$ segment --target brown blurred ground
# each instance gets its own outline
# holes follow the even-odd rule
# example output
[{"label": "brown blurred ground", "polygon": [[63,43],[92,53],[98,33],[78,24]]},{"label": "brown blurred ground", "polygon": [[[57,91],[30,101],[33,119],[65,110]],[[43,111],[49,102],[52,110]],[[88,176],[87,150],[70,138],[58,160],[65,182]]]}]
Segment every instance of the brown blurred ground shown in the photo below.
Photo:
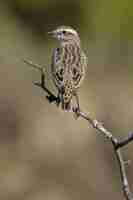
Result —
[{"label": "brown blurred ground", "polygon": [[[84,121],[79,118],[77,122],[70,113],[65,113],[53,105],[49,105],[45,98],[45,94],[39,89],[32,85],[32,81],[39,79],[39,73],[28,67],[21,61],[24,57],[40,64],[48,66],[47,70],[49,73],[49,68],[52,48],[57,44],[46,36],[46,32],[57,25],[63,24],[72,25],[80,31],[84,47],[87,53],[89,62],[88,71],[85,82],[79,92],[82,109],[91,113],[101,121],[104,122],[105,126],[114,133],[116,137],[121,137],[125,135],[133,129],[133,91],[132,87],[133,83],[132,68],[133,60],[132,56],[133,48],[133,43],[130,37],[125,34],[125,30],[128,26],[126,21],[122,29],[119,30],[111,28],[108,32],[99,30],[97,23],[97,19],[101,17],[101,13],[105,18],[108,12],[95,12],[99,7],[104,8],[104,1],[54,1],[38,1],[38,6],[30,0],[27,6],[26,1],[1,1],[0,6],[0,96],[0,199],[5,200],[57,200],[66,200],[108,199],[119,199],[123,198],[121,190],[121,186],[118,167],[110,144]],[[132,155],[133,145],[131,144],[123,151],[125,160],[133,159]],[[131,164],[127,169],[128,178],[132,189],[133,165]],[[48,72],[47,79],[47,83],[50,88],[55,91]],[[108,23],[113,27],[114,18]],[[128,14],[124,13],[125,19]]]}]

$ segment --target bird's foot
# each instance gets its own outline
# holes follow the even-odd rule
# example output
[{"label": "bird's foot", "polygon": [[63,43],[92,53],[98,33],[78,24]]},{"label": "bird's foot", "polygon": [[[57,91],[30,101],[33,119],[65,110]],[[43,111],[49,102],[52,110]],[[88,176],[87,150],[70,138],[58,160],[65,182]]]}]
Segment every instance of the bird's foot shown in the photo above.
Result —
[{"label": "bird's foot", "polygon": [[50,103],[51,103],[55,102],[58,107],[60,103],[60,99],[57,97],[51,94],[52,95],[47,95],[46,98],[49,102]]},{"label": "bird's foot", "polygon": [[78,106],[74,107],[73,106],[73,110],[72,108],[74,114],[74,118],[77,119],[79,118],[80,114],[80,107]]}]

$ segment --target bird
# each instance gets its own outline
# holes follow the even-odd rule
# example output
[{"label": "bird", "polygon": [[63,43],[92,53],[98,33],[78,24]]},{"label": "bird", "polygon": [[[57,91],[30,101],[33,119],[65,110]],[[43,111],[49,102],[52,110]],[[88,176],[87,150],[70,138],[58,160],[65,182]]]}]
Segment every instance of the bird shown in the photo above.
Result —
[{"label": "bird", "polygon": [[58,27],[52,31],[48,32],[49,35],[54,38],[58,41],[58,45],[53,51],[52,56],[51,67],[51,71],[53,82],[57,89],[58,93],[58,106],[61,102],[61,106],[63,110],[68,111],[72,111],[72,100],[75,95],[75,97],[77,105],[77,109],[80,109],[78,96],[77,93],[78,88],[80,87],[83,80],[85,76],[87,67],[87,58],[83,50],[82,50],[80,38],[78,32],[73,28],[69,26],[64,26],[64,25]]}]

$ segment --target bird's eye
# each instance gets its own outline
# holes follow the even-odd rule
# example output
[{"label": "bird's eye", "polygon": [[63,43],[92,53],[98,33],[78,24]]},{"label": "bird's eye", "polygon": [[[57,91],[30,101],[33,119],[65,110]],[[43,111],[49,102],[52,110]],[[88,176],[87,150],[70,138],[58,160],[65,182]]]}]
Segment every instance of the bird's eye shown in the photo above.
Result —
[{"label": "bird's eye", "polygon": [[67,32],[64,30],[61,32],[64,34]]}]

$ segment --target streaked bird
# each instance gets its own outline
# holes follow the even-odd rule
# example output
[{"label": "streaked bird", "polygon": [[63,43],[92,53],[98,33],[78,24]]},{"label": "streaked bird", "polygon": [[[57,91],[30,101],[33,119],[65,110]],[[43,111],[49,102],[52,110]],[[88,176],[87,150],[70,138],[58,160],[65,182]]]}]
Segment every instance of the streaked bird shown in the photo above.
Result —
[{"label": "streaked bird", "polygon": [[59,27],[58,27],[54,30],[50,32],[47,33],[51,35],[51,36],[55,38],[59,41],[59,45],[58,47],[54,49],[52,57],[51,71],[54,84],[57,87],[59,100],[61,102],[62,108],[62,109],[67,111],[71,111],[72,107],[72,99],[74,95],[76,97],[77,107],[79,110],[79,103],[77,94],[77,90],[80,86],[84,78],[87,66],[87,58],[82,49],[80,39],[78,34],[73,28],[66,26],[61,26]]}]

